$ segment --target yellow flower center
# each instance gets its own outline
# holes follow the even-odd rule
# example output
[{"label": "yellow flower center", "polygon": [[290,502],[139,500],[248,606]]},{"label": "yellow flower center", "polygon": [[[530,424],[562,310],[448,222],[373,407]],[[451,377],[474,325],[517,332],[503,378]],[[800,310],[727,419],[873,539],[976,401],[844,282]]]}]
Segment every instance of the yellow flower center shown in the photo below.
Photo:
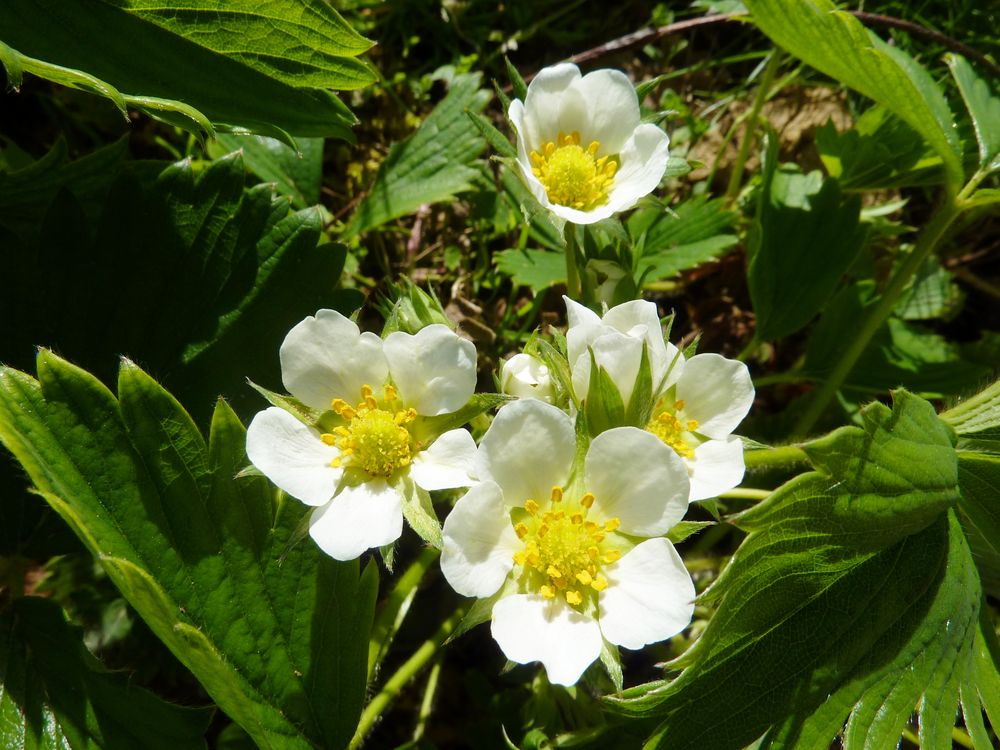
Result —
[{"label": "yellow flower center", "polygon": [[671,406],[661,402],[658,411],[646,426],[647,430],[656,436],[683,458],[694,459],[694,449],[699,441],[690,434],[700,426],[697,420],[685,420],[682,413],[685,407],[684,401],[678,400]]},{"label": "yellow flower center", "polygon": [[585,211],[590,210],[606,202],[618,165],[617,157],[597,156],[601,146],[598,141],[592,141],[586,149],[582,148],[580,134],[574,131],[570,136],[560,132],[557,141],[545,143],[539,150],[530,152],[533,173],[545,188],[549,200],[554,203]]},{"label": "yellow flower center", "polygon": [[334,399],[331,405],[333,411],[347,421],[346,425],[335,428],[332,434],[327,432],[321,436],[324,442],[339,448],[340,454],[331,464],[336,467],[347,465],[361,470],[374,477],[389,477],[398,469],[410,464],[413,451],[412,439],[406,425],[416,417],[416,410],[404,407],[399,403],[396,389],[387,384],[384,388],[384,398],[381,403],[375,399],[372,386],[364,385],[361,390],[361,401],[354,408],[341,399]]},{"label": "yellow flower center", "polygon": [[562,596],[569,605],[580,606],[589,592],[600,592],[607,587],[608,581],[601,571],[603,565],[612,563],[620,558],[621,552],[606,541],[607,533],[615,531],[620,525],[619,518],[611,518],[599,523],[587,518],[595,497],[587,492],[576,506],[564,507],[562,489],[557,487],[552,489],[550,510],[541,511],[538,503],[531,498],[525,503],[528,519],[515,525],[517,536],[524,541],[524,547],[512,556],[515,562],[531,573],[540,594],[547,600]]}]

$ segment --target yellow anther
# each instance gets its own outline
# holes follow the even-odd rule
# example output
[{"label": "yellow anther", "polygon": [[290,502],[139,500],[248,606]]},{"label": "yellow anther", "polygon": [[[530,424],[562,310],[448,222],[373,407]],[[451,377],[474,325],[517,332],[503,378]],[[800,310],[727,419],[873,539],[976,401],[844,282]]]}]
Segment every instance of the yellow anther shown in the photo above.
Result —
[{"label": "yellow anther", "polygon": [[547,599],[553,599],[556,594],[555,588],[549,585],[542,585],[539,590],[540,594]]},{"label": "yellow anther", "polygon": [[574,590],[569,590],[565,592],[565,597],[567,602],[572,605],[578,605],[582,603],[582,595],[578,591]]},{"label": "yellow anther", "polygon": [[612,532],[619,528],[621,524],[620,519],[616,518],[612,518],[605,521],[604,527],[607,532]]},{"label": "yellow anther", "polygon": [[374,395],[374,390],[371,385],[365,384],[361,387],[362,400],[366,400]]},{"label": "yellow anther", "polygon": [[591,546],[586,549],[588,555],[592,560],[596,560],[600,553],[598,547],[594,546]]},{"label": "yellow anther", "polygon": [[562,501],[563,497],[563,489],[557,486],[552,488],[551,493],[551,499],[552,503],[558,503]]},{"label": "yellow anther", "polygon": [[513,558],[514,562],[518,565],[524,565],[527,559],[527,556],[524,550],[519,551],[514,553]]},{"label": "yellow anther", "polygon": [[570,520],[575,525],[579,525],[583,523],[583,517],[581,513],[576,513],[571,515]]},{"label": "yellow anther", "polygon": [[594,494],[587,493],[580,498],[580,503],[583,507],[588,509],[591,508],[595,500]]},{"label": "yellow anther", "polygon": [[600,141],[591,141],[585,150],[582,146],[580,133],[575,131],[569,135],[560,132],[555,140],[545,143],[539,150],[529,153],[533,174],[543,184],[550,202],[586,211],[606,203],[618,165],[617,157],[606,156],[598,157]]},{"label": "yellow anther", "polygon": [[675,411],[683,411],[685,408],[685,402],[682,400],[677,400],[674,405]]},{"label": "yellow anther", "polygon": [[578,581],[585,586],[590,585],[593,580],[592,576],[586,568],[582,570],[578,571],[575,577],[577,581]]},{"label": "yellow anther", "polygon": [[523,539],[528,533],[528,529],[527,524],[521,522],[516,524],[514,528],[518,538]]},{"label": "yellow anther", "polygon": [[347,420],[351,420],[357,415],[354,409],[342,399],[338,398],[331,401],[331,409],[337,414]]},{"label": "yellow anther", "polygon": [[554,579],[558,579],[562,577],[561,571],[553,565],[549,565],[545,572],[548,576]]},{"label": "yellow anther", "polygon": [[549,526],[543,522],[538,528],[536,532],[537,536],[541,539],[547,535],[549,531]]},{"label": "yellow anther", "polygon": [[593,581],[590,585],[592,589],[598,592],[605,590],[608,586],[608,582],[606,578],[602,575],[598,575]]},{"label": "yellow anther", "polygon": [[525,503],[524,507],[529,514],[534,515],[538,512],[539,506],[537,502],[532,499],[528,499]]},{"label": "yellow anther", "polygon": [[387,383],[384,386],[385,401],[390,402],[395,401],[398,397],[398,393],[395,387]]},{"label": "yellow anther", "polygon": [[323,433],[321,436],[321,440],[327,445],[332,446],[336,444],[336,439],[334,435],[327,433]]},{"label": "yellow anther", "polygon": [[[362,471],[373,477],[389,477],[399,469],[411,465],[414,441],[405,425],[416,417],[416,410],[396,408],[393,399],[387,399],[386,408],[382,408],[374,396],[374,389],[366,383],[360,390],[361,399],[355,408],[339,397],[331,402],[331,408],[348,423],[335,428],[329,436],[321,436],[325,443],[333,445],[340,449],[340,458],[337,466],[346,464]],[[394,392],[391,386],[386,386],[386,393]]]},{"label": "yellow anther", "polygon": [[696,430],[699,426],[699,421],[691,419],[687,421],[687,428],[690,432]]},{"label": "yellow anther", "polygon": [[614,563],[621,558],[621,554],[619,550],[615,549],[609,549],[604,556],[604,562],[608,564]]}]

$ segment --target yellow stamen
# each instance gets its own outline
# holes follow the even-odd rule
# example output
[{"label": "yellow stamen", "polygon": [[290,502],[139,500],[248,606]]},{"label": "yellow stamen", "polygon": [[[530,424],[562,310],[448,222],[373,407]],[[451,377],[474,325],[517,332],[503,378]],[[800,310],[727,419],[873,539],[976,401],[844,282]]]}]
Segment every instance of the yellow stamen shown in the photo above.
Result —
[{"label": "yellow stamen", "polygon": [[338,468],[346,464],[362,471],[373,477],[388,477],[401,468],[408,466],[412,460],[414,449],[413,440],[406,425],[413,421],[417,415],[414,409],[401,407],[397,402],[395,388],[385,385],[386,401],[381,405],[374,396],[374,389],[366,384],[361,387],[361,399],[355,408],[342,399],[334,399],[331,403],[331,409],[348,423],[333,429],[333,434],[325,434],[320,437],[326,444],[336,446],[340,451],[340,456],[331,463]]},{"label": "yellow stamen", "polygon": [[607,155],[599,157],[600,141],[592,141],[585,150],[581,145],[581,135],[575,131],[570,134],[559,133],[557,139],[543,144],[539,150],[530,153],[533,174],[542,183],[550,202],[586,211],[606,203],[618,166],[618,157]]}]

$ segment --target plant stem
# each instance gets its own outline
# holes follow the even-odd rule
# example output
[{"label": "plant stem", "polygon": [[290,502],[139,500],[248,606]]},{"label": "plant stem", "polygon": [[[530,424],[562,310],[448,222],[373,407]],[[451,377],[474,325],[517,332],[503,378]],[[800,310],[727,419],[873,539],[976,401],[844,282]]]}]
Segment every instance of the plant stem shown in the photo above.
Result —
[{"label": "plant stem", "polygon": [[804,450],[794,445],[787,445],[778,447],[744,451],[744,458],[746,469],[754,469],[791,464],[808,463],[808,457]]},{"label": "plant stem", "polygon": [[744,488],[740,487],[729,490],[720,494],[719,497],[722,499],[750,500],[764,500],[772,494],[773,490],[768,490],[752,488]]},{"label": "plant stem", "polygon": [[373,625],[369,642],[367,681],[371,681],[380,660],[386,651],[408,610],[409,606],[424,575],[437,559],[440,551],[432,547],[423,548],[418,556],[401,576],[383,604]]},{"label": "plant stem", "polygon": [[735,200],[739,190],[745,165],[750,153],[756,131],[760,113],[769,93],[771,85],[779,67],[781,59],[781,51],[776,48],[772,52],[764,69],[752,107],[751,111],[747,119],[746,130],[736,159],[734,163],[725,195],[726,202],[731,205]]},{"label": "plant stem", "polygon": [[349,750],[355,750],[360,747],[364,739],[380,716],[391,704],[410,680],[434,657],[438,650],[465,615],[465,608],[459,607],[443,622],[435,633],[418,648],[411,656],[386,682],[380,691],[375,695],[362,712],[356,732],[349,745]]},{"label": "plant stem", "polygon": [[918,239],[914,248],[898,269],[876,303],[864,319],[859,330],[850,340],[829,376],[810,402],[793,430],[792,438],[800,438],[808,434],[829,405],[877,331],[887,319],[910,280],[936,248],[945,232],[962,210],[960,202],[952,198],[945,198],[946,202],[939,208]]},{"label": "plant stem", "polygon": [[432,665],[427,679],[425,690],[412,740],[416,742],[422,738],[426,729],[426,726],[431,714],[439,680],[441,670],[442,660],[439,656]]},{"label": "plant stem", "polygon": [[565,251],[567,274],[567,296],[576,301],[580,301],[582,289],[578,264],[576,236],[575,225],[570,222],[566,222],[564,230],[566,245]]}]

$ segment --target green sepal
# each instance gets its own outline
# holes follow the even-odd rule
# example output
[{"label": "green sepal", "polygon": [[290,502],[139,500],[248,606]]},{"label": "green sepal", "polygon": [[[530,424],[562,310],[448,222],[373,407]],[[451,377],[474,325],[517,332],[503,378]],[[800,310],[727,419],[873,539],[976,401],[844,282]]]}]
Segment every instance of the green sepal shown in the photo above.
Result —
[{"label": "green sepal", "polygon": [[642,352],[639,369],[631,397],[625,415],[624,424],[644,428],[650,422],[655,406],[651,367],[648,354],[648,345],[643,341]]},{"label": "green sepal", "polygon": [[473,395],[465,405],[455,412],[431,417],[417,417],[412,424],[411,432],[417,442],[423,445],[427,445],[442,434],[451,430],[459,428],[486,411],[496,408],[509,401],[514,400],[511,396],[489,393],[479,393]]},{"label": "green sepal", "polygon": [[445,642],[447,644],[463,635],[475,627],[490,620],[494,605],[504,596],[511,592],[506,591],[506,585],[489,597],[476,599],[468,609],[465,615]]},{"label": "green sepal", "polygon": [[538,357],[548,369],[557,390],[557,401],[561,402],[560,396],[563,394],[579,408],[580,402],[574,391],[572,384],[572,376],[569,364],[564,354],[549,342],[537,337],[530,340],[524,350]]},{"label": "green sepal", "polygon": [[523,78],[515,67],[505,55],[504,61],[514,96],[523,102],[526,98],[527,92],[527,86]]},{"label": "green sepal", "polygon": [[615,687],[616,693],[621,694],[623,687],[623,670],[618,647],[610,643],[605,639],[602,644],[600,659],[602,665],[609,678]]},{"label": "green sepal", "polygon": [[620,392],[615,384],[604,368],[598,366],[593,352],[589,351],[591,362],[590,378],[587,396],[584,404],[590,435],[595,436],[609,429],[625,424],[625,409]]},{"label": "green sepal", "polygon": [[505,117],[506,117],[510,107],[511,101],[510,97],[506,94],[498,83],[494,80],[494,88],[497,96],[501,104]]},{"label": "green sepal", "polygon": [[651,79],[638,83],[635,87],[636,96],[640,103],[659,85],[670,78],[670,74],[662,74]]},{"label": "green sepal", "polygon": [[393,573],[395,541],[377,548],[382,559],[387,571],[391,574]]},{"label": "green sepal", "polygon": [[323,413],[304,404],[297,399],[289,395],[278,394],[259,385],[248,379],[247,383],[260,394],[272,405],[283,409],[291,414],[308,426],[314,427],[319,423]]},{"label": "green sepal", "polygon": [[516,159],[517,155],[517,150],[503,134],[484,116],[478,112],[466,111],[467,115],[489,144],[501,157],[508,159]]},{"label": "green sepal", "polygon": [[[429,493],[418,486],[408,477],[404,477],[396,487],[403,497],[402,508],[403,516],[414,531],[426,542],[437,549],[441,549],[443,545],[441,525],[434,510]],[[387,567],[391,564],[391,555]]]},{"label": "green sepal", "polygon": [[[433,324],[443,324],[454,330],[454,323],[448,318],[439,300],[433,295],[426,292],[411,281],[404,278],[397,284],[389,284],[389,294],[381,299],[378,306],[385,316],[386,322],[382,332],[382,339],[394,332],[400,331],[414,335],[423,328]],[[395,301],[390,303],[389,300],[394,297]]]},{"label": "green sepal", "polygon": [[681,521],[671,528],[665,537],[673,544],[679,544],[691,536],[705,528],[716,525],[714,521]]}]

